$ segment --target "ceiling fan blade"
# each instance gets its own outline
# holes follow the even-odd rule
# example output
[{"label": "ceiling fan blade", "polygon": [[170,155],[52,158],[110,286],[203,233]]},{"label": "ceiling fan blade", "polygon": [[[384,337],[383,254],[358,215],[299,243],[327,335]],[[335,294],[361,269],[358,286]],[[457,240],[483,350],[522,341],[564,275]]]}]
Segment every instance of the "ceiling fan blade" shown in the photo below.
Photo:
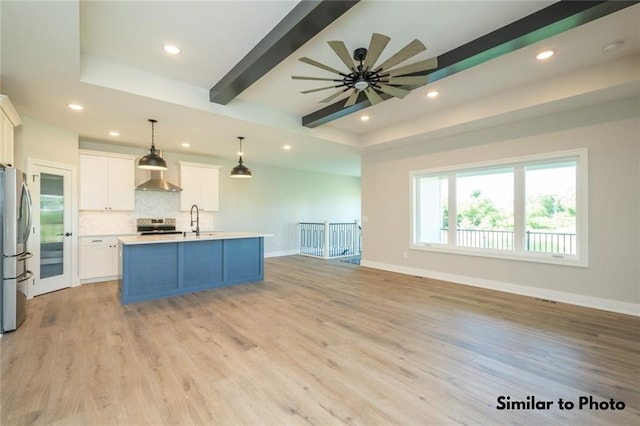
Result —
[{"label": "ceiling fan blade", "polygon": [[408,90],[383,84],[380,84],[376,89],[393,96],[401,99],[408,95],[411,92]]},{"label": "ceiling fan blade", "polygon": [[419,72],[434,69],[438,67],[438,62],[437,57],[434,57],[405,66],[388,71],[390,76],[397,76]]},{"label": "ceiling fan blade", "polygon": [[369,88],[365,89],[364,92],[372,106],[379,103],[383,101],[383,100],[377,93],[377,92],[369,87]]},{"label": "ceiling fan blade", "polygon": [[347,100],[347,101],[344,106],[345,108],[354,105],[356,102],[360,91],[354,90]]},{"label": "ceiling fan blade", "polygon": [[352,59],[350,54],[345,45],[342,41],[328,41],[329,46],[331,47],[336,54],[342,61],[346,65],[348,69],[355,70],[355,65]]},{"label": "ceiling fan blade", "polygon": [[376,68],[376,70],[387,70],[392,67],[396,65],[425,50],[427,50],[423,43],[416,39],[415,39]]},{"label": "ceiling fan blade", "polygon": [[322,103],[326,103],[334,99],[339,96],[345,92],[345,90],[341,90],[337,92],[324,99],[318,102]]},{"label": "ceiling fan blade", "polygon": [[329,66],[323,64],[312,59],[305,57],[304,57],[297,59],[301,62],[306,63],[331,72],[341,75],[345,75],[343,72]]},{"label": "ceiling fan blade", "polygon": [[338,82],[342,80],[339,79],[327,78],[314,77],[298,76],[291,76],[292,79],[301,80],[308,80],[327,81],[334,81]]},{"label": "ceiling fan blade", "polygon": [[373,32],[370,42],[367,54],[363,63],[366,69],[371,69],[390,40],[391,39],[387,36]]},{"label": "ceiling fan blade", "polygon": [[303,91],[302,91],[299,93],[306,94],[311,93],[328,89],[339,87],[340,86],[333,85],[331,86],[330,86],[319,88]]},{"label": "ceiling fan blade", "polygon": [[428,84],[429,78],[428,74],[423,76],[414,76],[394,77],[388,78],[388,84],[401,85],[417,85],[419,86]]}]

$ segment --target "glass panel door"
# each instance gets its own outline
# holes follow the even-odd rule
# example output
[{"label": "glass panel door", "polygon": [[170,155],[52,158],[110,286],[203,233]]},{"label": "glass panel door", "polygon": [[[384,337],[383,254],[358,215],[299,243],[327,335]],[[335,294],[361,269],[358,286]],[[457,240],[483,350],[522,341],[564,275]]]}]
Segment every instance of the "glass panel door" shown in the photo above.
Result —
[{"label": "glass panel door", "polygon": [[43,279],[64,274],[64,176],[45,173],[42,172],[40,182],[41,186],[40,191],[40,278]]}]

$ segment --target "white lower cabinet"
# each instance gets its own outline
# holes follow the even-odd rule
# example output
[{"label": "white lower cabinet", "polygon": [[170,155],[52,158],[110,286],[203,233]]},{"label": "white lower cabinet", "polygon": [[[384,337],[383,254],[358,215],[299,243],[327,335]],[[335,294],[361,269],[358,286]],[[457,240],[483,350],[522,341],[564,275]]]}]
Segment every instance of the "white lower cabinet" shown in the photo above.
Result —
[{"label": "white lower cabinet", "polygon": [[83,283],[97,282],[117,279],[120,272],[119,270],[120,260],[119,256],[118,237],[79,237],[79,269],[80,281]]}]

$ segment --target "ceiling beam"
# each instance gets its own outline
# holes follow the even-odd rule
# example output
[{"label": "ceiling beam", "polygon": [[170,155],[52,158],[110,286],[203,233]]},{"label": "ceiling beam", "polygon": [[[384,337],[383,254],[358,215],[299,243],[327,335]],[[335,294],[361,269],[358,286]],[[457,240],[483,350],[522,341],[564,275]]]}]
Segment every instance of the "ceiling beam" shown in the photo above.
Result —
[{"label": "ceiling beam", "polygon": [[[580,1],[564,0],[553,4],[541,10],[456,48],[437,57],[438,61],[438,68],[432,71],[412,74],[410,75],[429,75],[429,83],[433,82],[545,39],[638,3],[640,1]],[[335,103],[302,117],[302,125],[309,128],[313,128],[364,109],[371,105],[366,96],[359,96],[355,105],[343,109],[344,100]],[[380,96],[385,100],[393,97],[383,92]],[[405,89],[413,89],[418,86],[412,86]]]},{"label": "ceiling beam", "polygon": [[302,0],[259,43],[230,71],[210,90],[210,102],[226,105],[252,84],[264,75],[356,4],[360,0],[346,0],[342,1],[328,0]]}]

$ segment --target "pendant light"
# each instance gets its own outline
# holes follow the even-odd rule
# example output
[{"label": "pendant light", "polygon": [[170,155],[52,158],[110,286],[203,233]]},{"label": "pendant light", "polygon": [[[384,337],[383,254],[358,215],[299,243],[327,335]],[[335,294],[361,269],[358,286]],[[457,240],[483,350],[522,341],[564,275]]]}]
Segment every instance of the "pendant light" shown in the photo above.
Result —
[{"label": "pendant light", "polygon": [[165,160],[158,154],[155,148],[154,141],[154,126],[157,120],[153,119],[147,119],[151,124],[152,132],[150,153],[146,155],[141,158],[138,162],[138,168],[148,170],[167,170],[167,164]]},{"label": "pendant light", "polygon": [[240,136],[238,137],[240,146],[240,150],[238,154],[239,156],[239,164],[233,168],[231,172],[230,177],[235,178],[250,178],[252,177],[250,169],[243,165],[242,154],[243,156],[242,147],[242,141],[245,137]]}]

